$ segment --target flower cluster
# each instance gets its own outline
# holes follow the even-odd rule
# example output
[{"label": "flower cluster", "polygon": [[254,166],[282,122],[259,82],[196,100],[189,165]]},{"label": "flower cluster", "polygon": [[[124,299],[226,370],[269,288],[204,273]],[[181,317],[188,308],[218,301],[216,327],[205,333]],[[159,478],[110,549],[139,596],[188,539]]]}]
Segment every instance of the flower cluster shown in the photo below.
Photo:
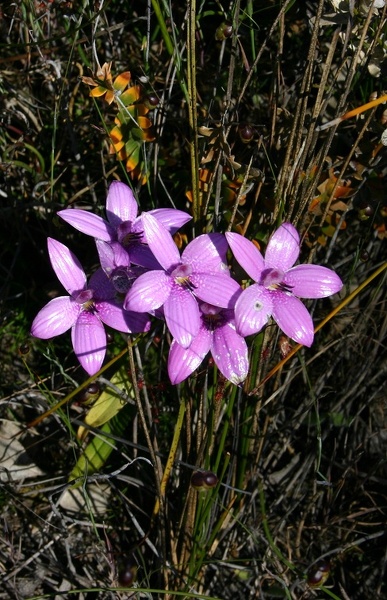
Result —
[{"label": "flower cluster", "polygon": [[[151,327],[151,316],[163,317],[172,337],[168,361],[168,374],[173,385],[182,382],[198,367],[209,352],[221,373],[234,384],[244,382],[249,370],[248,350],[245,337],[260,331],[272,317],[288,337],[309,347],[314,337],[312,317],[299,298],[323,298],[338,292],[342,286],[340,278],[331,270],[325,267],[308,264],[294,266],[300,251],[300,236],[291,224],[283,223],[269,240],[264,258],[252,242],[237,233],[213,233],[200,235],[186,246],[181,255],[172,237],[177,230],[192,218],[186,213],[175,209],[156,209],[139,215],[136,201],[129,187],[115,180],[110,186],[106,204],[106,220],[85,210],[65,209],[57,213],[64,221],[95,239],[101,266],[88,281],[76,256],[61,242],[48,238],[48,251],[53,269],[69,295],[53,299],[39,312],[32,324],[31,333],[38,338],[49,339],[70,329],[74,351],[80,363],[90,376],[101,368],[105,356],[107,343],[104,325],[125,333],[147,332]],[[227,262],[229,247],[237,261],[254,283],[244,289],[231,275]]]}]

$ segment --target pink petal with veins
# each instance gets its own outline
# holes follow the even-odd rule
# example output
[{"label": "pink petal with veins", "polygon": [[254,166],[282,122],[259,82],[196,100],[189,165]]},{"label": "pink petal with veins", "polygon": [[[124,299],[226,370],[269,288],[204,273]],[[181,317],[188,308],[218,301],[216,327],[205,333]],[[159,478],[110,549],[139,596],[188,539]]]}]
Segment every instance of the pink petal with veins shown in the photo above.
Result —
[{"label": "pink petal with veins", "polygon": [[171,293],[164,304],[164,314],[167,325],[172,335],[180,345],[185,348],[190,345],[198,333],[200,325],[200,314],[197,300],[192,296],[191,292],[179,285],[175,284],[172,288]]},{"label": "pink petal with veins", "polygon": [[115,235],[113,227],[106,221],[99,216],[85,210],[77,209],[65,209],[57,213],[61,218],[76,229],[89,236],[109,242],[113,240]]},{"label": "pink petal with veins", "polygon": [[48,237],[48,250],[52,266],[59,280],[70,295],[75,295],[86,288],[87,279],[83,269],[77,257],[63,244],[58,241]]},{"label": "pink petal with veins", "polygon": [[272,292],[273,307],[273,311],[272,315],[280,328],[285,334],[298,343],[302,344],[309,347],[313,344],[314,332],[313,322],[310,314],[302,302],[297,298],[280,291]]},{"label": "pink petal with veins", "polygon": [[271,237],[268,243],[265,254],[265,268],[274,268],[282,270],[284,272],[291,268],[298,258],[300,249],[300,241],[298,231],[289,223],[283,223],[274,233]]},{"label": "pink petal with veins", "polygon": [[109,187],[106,203],[106,213],[109,223],[116,229],[120,223],[128,221],[133,223],[137,216],[138,210],[138,206],[133,193],[129,186],[119,181],[113,181]]},{"label": "pink petal with veins", "polygon": [[259,282],[261,277],[262,272],[265,267],[265,263],[262,255],[253,243],[249,240],[237,233],[227,232],[225,235],[235,258],[239,264],[253,281]]},{"label": "pink petal with veins", "polygon": [[310,264],[302,264],[290,269],[285,275],[283,279],[283,283],[290,287],[292,293],[301,298],[321,298],[330,296],[336,293],[342,289],[343,283],[337,274],[332,270],[326,267]]},{"label": "pink petal with veins", "polygon": [[35,337],[42,339],[49,339],[65,332],[73,326],[81,310],[81,306],[68,296],[63,297],[58,297],[52,300],[41,309],[33,321],[31,328],[31,334]]},{"label": "pink petal with veins", "polygon": [[81,365],[89,375],[94,375],[101,368],[106,352],[106,334],[103,325],[98,317],[91,312],[82,311],[71,331],[73,347],[76,355]]}]

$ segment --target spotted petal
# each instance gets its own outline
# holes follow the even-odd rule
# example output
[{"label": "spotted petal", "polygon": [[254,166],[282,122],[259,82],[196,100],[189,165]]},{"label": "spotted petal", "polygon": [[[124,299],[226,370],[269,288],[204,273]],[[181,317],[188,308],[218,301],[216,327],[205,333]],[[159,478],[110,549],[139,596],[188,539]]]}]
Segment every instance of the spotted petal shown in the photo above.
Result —
[{"label": "spotted petal", "polygon": [[108,242],[113,240],[115,235],[113,227],[106,221],[99,216],[85,210],[77,209],[65,209],[57,213],[61,218],[78,230],[85,234]]},{"label": "spotted petal", "polygon": [[82,311],[71,331],[73,347],[76,355],[81,365],[89,375],[94,375],[101,368],[106,352],[106,334],[103,325],[98,317],[94,314],[88,311]]},{"label": "spotted petal", "polygon": [[52,266],[59,280],[70,295],[75,295],[86,288],[86,276],[80,263],[76,256],[63,244],[58,241],[48,237],[48,250]]},{"label": "spotted petal", "polygon": [[280,328],[285,334],[298,343],[309,347],[313,344],[314,334],[313,321],[307,309],[299,299],[289,294],[279,291],[271,292],[273,301],[273,310],[272,315]]},{"label": "spotted petal", "polygon": [[70,296],[58,297],[52,300],[41,309],[33,321],[31,328],[31,334],[35,337],[42,339],[49,339],[65,332],[73,326],[82,307],[74,301]]},{"label": "spotted petal", "polygon": [[285,275],[283,281],[291,290],[294,295],[303,298],[321,298],[330,296],[340,291],[343,285],[342,281],[334,271],[326,267],[309,264],[302,264],[290,269]]},{"label": "spotted petal", "polygon": [[236,333],[235,326],[232,322],[228,322],[222,326],[216,328],[213,335],[212,355],[216,364],[221,372],[228,380],[237,385],[244,381],[247,376],[249,368],[248,352],[248,348],[244,338]]},{"label": "spotted petal", "polygon": [[211,332],[205,327],[200,327],[199,331],[189,348],[185,348],[173,340],[171,346],[168,359],[168,372],[170,380],[172,384],[178,384],[188,377],[198,368],[210,349],[212,338]]},{"label": "spotted petal", "polygon": [[192,296],[191,292],[179,285],[175,284],[172,288],[171,293],[164,304],[164,314],[167,325],[172,335],[180,345],[186,348],[190,345],[198,333],[200,325],[200,314],[197,300]]},{"label": "spotted petal", "polygon": [[272,268],[279,269],[285,272],[293,266],[299,255],[299,251],[300,241],[298,231],[289,223],[283,223],[274,233],[271,237],[268,243],[265,254],[265,268]]},{"label": "spotted petal", "polygon": [[272,313],[273,307],[271,297],[271,293],[263,287],[255,283],[243,291],[235,305],[235,319],[237,332],[244,337],[259,332],[266,324]]},{"label": "spotted petal", "polygon": [[138,210],[138,206],[132,191],[128,185],[118,181],[113,181],[110,185],[106,201],[106,213],[108,221],[115,229],[123,222],[134,222],[137,216]]},{"label": "spotted petal", "polygon": [[227,232],[225,235],[235,258],[239,264],[249,276],[252,279],[257,282],[260,281],[261,275],[265,265],[265,263],[262,255],[252,242],[239,234],[231,232]]}]

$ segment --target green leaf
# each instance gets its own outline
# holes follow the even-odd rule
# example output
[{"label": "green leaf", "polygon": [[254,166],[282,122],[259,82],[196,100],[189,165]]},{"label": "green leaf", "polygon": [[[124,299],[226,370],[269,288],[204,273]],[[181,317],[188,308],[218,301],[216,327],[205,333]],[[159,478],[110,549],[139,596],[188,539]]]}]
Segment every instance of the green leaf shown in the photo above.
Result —
[{"label": "green leaf", "polygon": [[83,485],[83,480],[102,469],[112,452],[116,447],[116,443],[114,438],[121,436],[132,418],[134,410],[132,406],[126,404],[123,410],[109,421],[102,426],[99,432],[94,434],[94,438],[85,448],[71,472],[69,476],[69,481],[78,480],[72,487],[76,488]]},{"label": "green leaf", "polygon": [[[129,399],[134,400],[134,394],[133,387],[130,381],[125,364],[113,375],[110,381],[113,387],[107,387],[89,411],[85,418],[85,424],[95,428],[99,427],[113,418],[127,403],[125,396]],[[86,430],[80,426],[78,433],[78,437],[82,439]]]}]

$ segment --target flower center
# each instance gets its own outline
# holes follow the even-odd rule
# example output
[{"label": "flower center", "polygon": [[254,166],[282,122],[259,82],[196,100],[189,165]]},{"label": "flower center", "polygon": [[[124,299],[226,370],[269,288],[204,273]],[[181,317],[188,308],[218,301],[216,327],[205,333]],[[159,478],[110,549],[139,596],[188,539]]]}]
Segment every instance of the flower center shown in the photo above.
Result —
[{"label": "flower center", "polygon": [[82,291],[78,295],[75,299],[76,302],[81,305],[84,310],[92,310],[94,306],[93,294],[92,290],[87,289]]},{"label": "flower center", "polygon": [[266,288],[270,290],[280,290],[284,292],[291,292],[291,287],[282,281],[285,274],[282,270],[274,268],[270,268],[263,270],[260,283]]},{"label": "flower center", "polygon": [[269,289],[277,289],[279,285],[282,281],[284,274],[281,270],[272,268],[267,269],[263,270],[261,277],[261,285]]},{"label": "flower center", "polygon": [[117,229],[117,238],[123,247],[128,247],[134,244],[137,244],[142,242],[143,235],[143,231],[132,231],[133,225],[131,221],[127,221],[120,223]]},{"label": "flower center", "polygon": [[116,291],[123,294],[127,293],[131,286],[131,282],[125,270],[123,269],[116,269],[111,277],[111,281]]},{"label": "flower center", "polygon": [[179,285],[191,291],[195,290],[195,286],[190,280],[190,276],[192,273],[192,267],[187,264],[181,264],[174,268],[171,273],[171,277],[175,280],[175,282]]},{"label": "flower center", "polygon": [[133,268],[128,267],[126,268],[119,268],[115,269],[113,273],[110,277],[110,279],[116,291],[121,294],[126,294],[131,287],[134,281],[140,274]]},{"label": "flower center", "polygon": [[219,326],[223,323],[224,319],[221,313],[222,309],[207,303],[201,303],[200,307],[202,312],[202,317],[204,322],[206,326],[209,331],[213,331]]}]

